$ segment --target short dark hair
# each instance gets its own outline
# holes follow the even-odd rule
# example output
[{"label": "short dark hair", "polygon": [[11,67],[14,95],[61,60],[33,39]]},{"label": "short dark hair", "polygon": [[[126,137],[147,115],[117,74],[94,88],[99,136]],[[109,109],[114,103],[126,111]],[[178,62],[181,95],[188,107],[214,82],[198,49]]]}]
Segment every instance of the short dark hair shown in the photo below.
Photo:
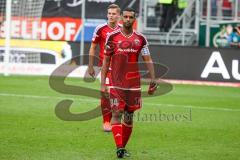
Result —
[{"label": "short dark hair", "polygon": [[135,9],[131,8],[132,7],[128,7],[124,9],[123,9],[121,14],[123,15],[123,12],[126,11],[130,12],[134,12],[134,17],[136,17],[136,13]]},{"label": "short dark hair", "polygon": [[117,10],[120,14],[121,10],[120,7],[116,4],[110,4],[107,9],[117,9]]}]

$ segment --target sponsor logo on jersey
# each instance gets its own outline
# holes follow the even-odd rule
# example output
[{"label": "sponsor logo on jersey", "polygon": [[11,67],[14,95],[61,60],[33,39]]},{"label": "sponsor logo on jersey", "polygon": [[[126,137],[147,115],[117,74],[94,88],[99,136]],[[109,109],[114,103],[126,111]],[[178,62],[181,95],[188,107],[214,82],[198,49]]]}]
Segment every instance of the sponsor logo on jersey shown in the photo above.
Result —
[{"label": "sponsor logo on jersey", "polygon": [[124,49],[120,48],[117,50],[120,52],[124,52],[137,53],[138,50],[131,48]]}]

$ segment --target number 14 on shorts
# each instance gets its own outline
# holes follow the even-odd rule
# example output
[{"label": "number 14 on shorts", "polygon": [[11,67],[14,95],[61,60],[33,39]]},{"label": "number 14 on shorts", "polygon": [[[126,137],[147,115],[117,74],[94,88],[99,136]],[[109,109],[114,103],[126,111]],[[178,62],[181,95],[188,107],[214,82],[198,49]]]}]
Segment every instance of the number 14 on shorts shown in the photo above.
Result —
[{"label": "number 14 on shorts", "polygon": [[119,104],[119,102],[117,98],[112,98],[111,97],[110,102],[111,107],[116,106],[120,105]]}]

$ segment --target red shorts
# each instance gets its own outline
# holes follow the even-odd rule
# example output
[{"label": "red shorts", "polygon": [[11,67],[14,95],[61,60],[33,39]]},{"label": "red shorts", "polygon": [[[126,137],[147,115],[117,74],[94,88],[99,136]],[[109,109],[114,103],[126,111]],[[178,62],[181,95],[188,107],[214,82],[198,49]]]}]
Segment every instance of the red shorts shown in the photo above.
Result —
[{"label": "red shorts", "polygon": [[125,90],[113,88],[110,88],[110,105],[111,109],[116,111],[118,110],[123,111],[125,110],[130,112],[134,112],[136,110],[141,108],[141,90]]}]

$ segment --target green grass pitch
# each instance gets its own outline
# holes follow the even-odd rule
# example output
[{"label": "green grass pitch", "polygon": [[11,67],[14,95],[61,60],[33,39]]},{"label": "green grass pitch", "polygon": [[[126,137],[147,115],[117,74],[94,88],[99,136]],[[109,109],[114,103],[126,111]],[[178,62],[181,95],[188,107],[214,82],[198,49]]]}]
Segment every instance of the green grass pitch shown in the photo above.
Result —
[{"label": "green grass pitch", "polygon": [[[140,160],[153,160],[157,159],[166,160],[235,160],[240,159],[240,88],[181,85],[174,85],[172,91],[168,94],[157,97],[143,98],[143,108],[139,111],[135,113],[133,133],[127,147],[132,157],[125,159]],[[92,109],[98,105],[98,99],[80,96],[67,95],[56,92],[49,87],[48,77],[15,76],[5,77],[0,75],[0,160],[87,160],[100,159],[104,160],[116,159],[114,140],[112,134],[102,132],[101,116],[97,118],[87,121],[64,121],[57,118],[54,111],[57,103],[62,100],[69,98],[75,100],[72,105],[71,112],[76,113],[85,112]],[[80,79],[67,79],[65,83],[82,86],[86,86],[85,82]],[[93,88],[98,88],[99,84],[97,82],[87,86]]]}]

